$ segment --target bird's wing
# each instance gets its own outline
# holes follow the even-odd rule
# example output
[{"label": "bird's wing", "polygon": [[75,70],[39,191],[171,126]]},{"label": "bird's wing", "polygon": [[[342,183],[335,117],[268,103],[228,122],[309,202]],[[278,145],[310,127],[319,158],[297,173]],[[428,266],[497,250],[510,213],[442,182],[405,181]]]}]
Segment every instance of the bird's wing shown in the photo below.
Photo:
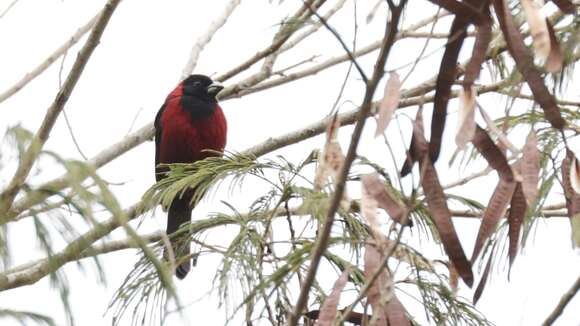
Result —
[{"label": "bird's wing", "polygon": [[162,176],[160,173],[165,172],[156,166],[159,164],[160,147],[162,134],[161,117],[165,109],[166,104],[164,103],[159,110],[155,118],[154,124],[155,130],[155,171],[156,181],[162,180]]}]

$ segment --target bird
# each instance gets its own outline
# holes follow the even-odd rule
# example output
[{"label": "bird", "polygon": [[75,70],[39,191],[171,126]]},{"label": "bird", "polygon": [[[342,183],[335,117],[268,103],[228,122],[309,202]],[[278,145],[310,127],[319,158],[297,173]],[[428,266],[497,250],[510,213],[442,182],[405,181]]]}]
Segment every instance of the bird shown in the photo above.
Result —
[{"label": "bird", "polygon": [[[222,85],[205,75],[193,74],[184,79],[169,93],[154,120],[155,136],[155,173],[157,182],[165,178],[169,168],[162,164],[181,163],[192,163],[213,156],[219,156],[225,149],[227,138],[227,122],[224,114],[216,98],[217,94],[223,89]],[[182,263],[180,257],[185,257],[190,254],[190,243],[186,236],[178,237],[171,237],[183,224],[190,222],[195,203],[191,203],[195,190],[189,189],[182,194],[176,195],[168,209],[168,214],[166,232],[170,237],[171,244],[175,257],[181,263],[176,267],[175,274],[179,279],[184,279],[191,268],[191,258],[187,258]],[[168,258],[167,247],[163,257]]]}]

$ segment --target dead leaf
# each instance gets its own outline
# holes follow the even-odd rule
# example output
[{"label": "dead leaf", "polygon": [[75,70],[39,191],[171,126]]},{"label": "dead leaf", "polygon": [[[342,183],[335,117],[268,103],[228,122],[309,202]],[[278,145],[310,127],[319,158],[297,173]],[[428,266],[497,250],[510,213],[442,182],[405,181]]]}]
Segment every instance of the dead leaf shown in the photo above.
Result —
[{"label": "dead leaf", "polygon": [[[450,36],[447,41],[445,51],[443,55],[436,81],[435,94],[433,109],[429,147],[430,159],[434,164],[437,161],[441,148],[442,135],[445,127],[447,112],[447,108],[451,93],[451,88],[457,76],[457,70],[456,68],[459,54],[467,33],[470,16],[456,15],[451,25],[449,33]],[[489,1],[473,0],[463,0],[462,5],[469,6],[479,12],[483,12],[482,8],[488,6]]]},{"label": "dead leaf", "polygon": [[470,262],[467,259],[457,235],[451,219],[451,213],[447,205],[447,199],[444,193],[435,170],[428,156],[427,154],[421,162],[421,183],[425,193],[429,210],[445,251],[461,277],[470,288],[473,283],[473,275]]},{"label": "dead leaf", "polygon": [[561,11],[568,14],[574,14],[576,11],[576,6],[571,1],[567,0],[552,0]]},{"label": "dead leaf", "polygon": [[389,193],[385,185],[379,178],[377,173],[372,174],[368,174],[361,177],[363,188],[363,199],[366,192],[369,195],[374,199],[378,206],[386,211],[393,220],[401,224],[410,225],[412,221],[408,218],[406,207]]},{"label": "dead leaf", "polygon": [[331,292],[326,298],[320,310],[317,325],[322,326],[333,326],[336,318],[337,312],[337,308],[340,298],[342,292],[348,280],[349,273],[346,271],[344,271],[334,284],[333,288]]},{"label": "dead leaf", "polygon": [[411,324],[407,316],[406,310],[402,304],[394,294],[386,305],[386,312],[388,323],[387,325],[392,326],[410,326]]},{"label": "dead leaf", "polygon": [[451,289],[453,294],[456,295],[458,290],[458,273],[457,271],[451,262],[448,262],[447,265],[449,273],[449,279],[450,287]]},{"label": "dead leaf", "polygon": [[431,125],[431,136],[429,146],[430,158],[433,163],[437,161],[441,147],[441,141],[446,122],[447,108],[451,92],[451,87],[456,78],[457,72],[455,68],[457,63],[458,57],[464,40],[467,34],[467,23],[461,18],[456,16],[453,21],[449,34],[454,36],[449,38],[446,47],[439,70],[437,77],[434,102],[434,106]]},{"label": "dead leaf", "polygon": [[498,172],[499,178],[504,178],[508,180],[513,180],[514,177],[513,172],[504,154],[496,145],[491,139],[485,130],[478,126],[476,126],[476,130],[475,135],[472,142],[477,149],[486,160],[491,167]]},{"label": "dead leaf", "polygon": [[455,140],[457,146],[461,149],[465,149],[467,143],[468,143],[474,138],[476,124],[475,123],[475,103],[477,94],[477,90],[473,85],[470,88],[462,89],[459,96],[459,114],[457,126],[457,130]]},{"label": "dead leaf", "polygon": [[336,112],[333,116],[332,118],[327,125],[325,135],[326,133],[326,141],[328,142],[332,142],[337,141],[338,131],[340,127],[340,121],[338,118],[338,112]]},{"label": "dead leaf", "polygon": [[523,154],[520,165],[523,179],[522,184],[523,192],[529,206],[535,201],[538,195],[538,187],[540,168],[540,153],[537,147],[538,143],[537,137],[533,129],[528,135],[523,150]]},{"label": "dead leaf", "polygon": [[[389,291],[388,276],[385,269],[385,271],[381,272],[377,279],[367,291],[367,299],[372,308],[373,314],[373,318],[370,320],[375,322],[375,325],[387,325],[387,320],[385,315],[386,309],[384,302],[391,299],[393,293]],[[383,268],[382,264],[385,257],[372,245],[368,243],[365,247],[364,262],[364,275],[367,280],[371,278],[376,273],[378,269]]]},{"label": "dead leaf", "polygon": [[384,94],[382,99],[379,105],[377,126],[376,130],[375,137],[377,137],[383,133],[391,120],[393,115],[395,111],[398,106],[400,100],[400,96],[401,82],[399,76],[396,72],[391,72],[390,76],[388,80],[385,85]]},{"label": "dead leaf", "polygon": [[563,62],[563,54],[554,30],[548,19],[546,19],[546,22],[548,29],[550,44],[550,52],[544,66],[546,70],[551,73],[556,73],[562,70]]},{"label": "dead leaf", "polygon": [[336,113],[327,125],[326,132],[326,141],[315,173],[314,182],[314,189],[319,190],[323,188],[329,176],[331,177],[335,183],[345,158],[337,138],[338,130],[341,124]]},{"label": "dead leaf", "polygon": [[580,194],[580,165],[578,161],[578,160],[574,154],[573,153],[571,157],[570,170],[570,182],[572,189],[577,193],[575,194]]},{"label": "dead leaf", "polygon": [[500,177],[497,185],[493,193],[485,210],[484,211],[480,227],[475,244],[471,260],[472,264],[476,260],[485,242],[496,229],[499,221],[505,213],[506,209],[512,198],[517,183],[512,179],[510,180]]},{"label": "dead leaf", "polygon": [[573,161],[576,161],[575,156],[568,148],[566,151],[566,156],[562,163],[562,176],[564,192],[566,200],[566,205],[572,228],[572,239],[574,247],[580,247],[580,195],[573,189],[572,182],[570,179]]},{"label": "dead leaf", "polygon": [[523,40],[522,36],[514,22],[511,14],[504,0],[493,0],[494,8],[510,53],[513,57],[517,68],[524,77],[531,90],[535,100],[542,107],[545,117],[551,124],[556,129],[562,130],[566,123],[562,117],[554,96],[548,90],[544,83],[542,76],[538,70],[534,65],[533,60]]},{"label": "dead leaf", "polygon": [[537,58],[538,56],[543,62],[547,59],[550,53],[550,39],[546,22],[546,19],[541,12],[541,8],[535,0],[520,0],[521,5],[525,14],[526,20],[528,24],[532,38],[532,41]]},{"label": "dead leaf", "polygon": [[[351,323],[355,325],[363,325],[363,314],[356,312],[352,311],[345,319],[345,321]],[[320,312],[319,310],[312,310],[304,314],[307,317],[312,320],[316,320],[319,318]],[[340,310],[341,314],[345,314],[345,309],[341,309],[343,310]],[[368,321],[369,316],[367,315],[366,317]]]},{"label": "dead leaf", "polygon": [[562,163],[562,177],[564,192],[566,199],[566,204],[570,219],[571,218],[580,212],[580,196],[574,189],[572,185],[571,177],[572,171],[572,164],[575,160],[575,156],[570,150],[566,150],[566,156]]},{"label": "dead leaf", "polygon": [[422,115],[422,108],[419,108],[417,112],[415,120],[413,126],[413,132],[409,149],[407,153],[407,157],[405,161],[401,170],[401,176],[403,177],[409,174],[412,170],[414,163],[418,161],[428,151],[428,144],[425,138],[424,133],[424,127]]},{"label": "dead leaf", "polygon": [[379,240],[382,233],[380,230],[380,224],[377,217],[378,202],[368,191],[364,185],[365,184],[361,184],[362,191],[362,195],[360,205],[361,214],[365,219],[369,225],[374,238]]},{"label": "dead leaf", "polygon": [[470,21],[477,25],[482,25],[484,18],[481,12],[475,7],[469,4],[455,0],[428,0],[435,4],[466,21]]},{"label": "dead leaf", "polygon": [[490,255],[487,262],[481,279],[474,293],[473,299],[473,303],[474,305],[478,302],[480,298],[483,293],[489,275],[491,270],[491,264],[493,256],[494,255]]},{"label": "dead leaf", "polygon": [[372,285],[367,292],[367,299],[372,308],[373,314],[370,319],[372,325],[410,326],[411,324],[406,315],[406,310],[395,295],[393,281],[387,268],[382,265],[385,259],[384,250],[380,251],[373,245],[368,242],[365,247],[364,264],[364,272],[366,280],[370,280],[380,267],[384,269]]},{"label": "dead leaf", "polygon": [[483,22],[476,27],[475,43],[473,48],[471,57],[465,68],[463,83],[463,87],[466,89],[472,88],[474,82],[478,77],[480,73],[481,67],[485,59],[488,47],[491,40],[492,31],[491,26],[491,19],[488,5],[484,9],[483,18],[484,16]]},{"label": "dead leaf", "polygon": [[572,239],[573,247],[576,248],[580,248],[580,214],[576,214],[570,219],[572,234]]},{"label": "dead leaf", "polygon": [[[511,267],[519,249],[519,239],[523,222],[526,215],[527,207],[526,199],[523,190],[522,183],[518,182],[516,186],[511,200],[508,218],[509,230],[508,229],[509,245],[508,253],[509,261],[509,271],[511,271]],[[508,273],[508,279],[510,274]]]},{"label": "dead leaf", "polygon": [[[497,146],[498,146],[505,157],[506,153],[506,149],[509,149],[512,153],[517,154],[519,151],[517,147],[516,147],[510,142],[505,133],[496,126],[494,121],[482,106],[478,106],[481,115],[486,123],[488,130],[498,138],[498,142]],[[502,128],[507,127],[504,122]]]}]

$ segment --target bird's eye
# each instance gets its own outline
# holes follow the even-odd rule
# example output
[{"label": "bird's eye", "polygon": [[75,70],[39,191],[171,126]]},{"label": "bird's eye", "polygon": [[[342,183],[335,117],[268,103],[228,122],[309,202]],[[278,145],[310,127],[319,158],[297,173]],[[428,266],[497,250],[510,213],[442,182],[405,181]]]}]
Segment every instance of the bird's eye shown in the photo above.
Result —
[{"label": "bird's eye", "polygon": [[198,87],[202,84],[201,83],[197,81],[193,83],[192,86],[194,87]]}]

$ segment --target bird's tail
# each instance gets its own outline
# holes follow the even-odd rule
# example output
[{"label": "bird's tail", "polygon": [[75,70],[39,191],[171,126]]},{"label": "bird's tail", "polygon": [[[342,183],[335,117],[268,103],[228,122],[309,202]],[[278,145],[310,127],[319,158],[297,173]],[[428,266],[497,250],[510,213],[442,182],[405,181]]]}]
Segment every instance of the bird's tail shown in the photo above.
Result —
[{"label": "bird's tail", "polygon": [[[191,257],[183,261],[183,257],[190,255],[190,244],[189,237],[186,233],[182,236],[172,237],[172,234],[178,230],[183,224],[191,221],[192,209],[190,205],[188,196],[184,196],[187,198],[175,198],[170,207],[168,213],[168,217],[166,233],[170,238],[173,251],[176,261],[182,261],[177,267],[175,273],[179,279],[183,279],[187,275],[191,268]],[[166,249],[163,256],[168,258],[168,253]]]}]

